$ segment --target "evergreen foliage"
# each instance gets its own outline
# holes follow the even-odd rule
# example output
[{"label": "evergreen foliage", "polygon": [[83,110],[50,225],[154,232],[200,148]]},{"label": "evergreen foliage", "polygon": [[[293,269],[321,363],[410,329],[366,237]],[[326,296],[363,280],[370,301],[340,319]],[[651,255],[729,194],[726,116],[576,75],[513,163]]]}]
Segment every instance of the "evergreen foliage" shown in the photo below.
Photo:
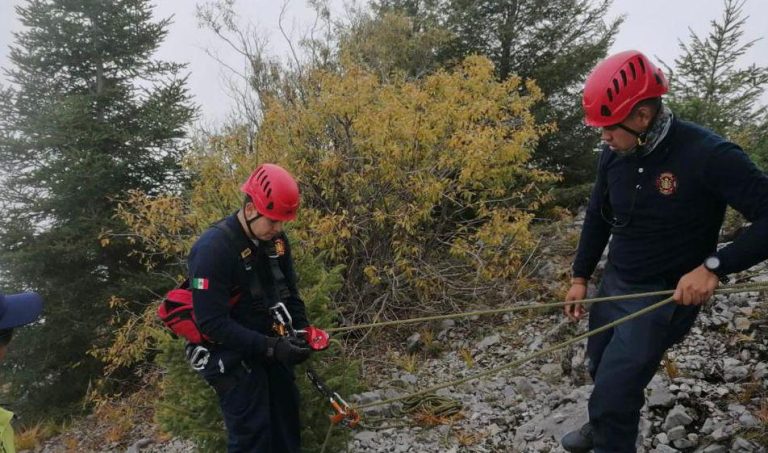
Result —
[{"label": "evergreen foliage", "polygon": [[109,302],[113,295],[131,302],[134,311],[162,281],[156,274],[147,273],[131,252],[133,246],[115,235],[111,242],[103,238],[104,231],[122,232],[125,227],[114,215],[115,197],[132,188],[152,193],[168,187],[179,187],[181,176],[179,164],[185,127],[194,115],[185,87],[185,78],[178,75],[183,65],[153,60],[152,55],[166,35],[169,20],[153,21],[150,0],[117,0],[108,2],[84,0],[30,0],[16,9],[25,29],[16,34],[16,44],[11,49],[12,67],[7,70],[10,83],[0,94],[0,205],[4,211],[0,223],[0,265],[4,290],[38,290],[46,300],[44,322],[25,332],[26,338],[15,343],[12,367],[4,367],[3,381],[11,381],[19,407],[27,416],[63,412],[82,397],[90,380],[101,375],[101,364],[86,352],[110,338],[113,329],[106,323],[113,312]]},{"label": "evergreen foliage", "polygon": [[768,107],[760,101],[768,84],[768,68],[753,64],[743,68],[740,61],[757,40],[745,40],[743,29],[747,19],[743,14],[744,0],[725,0],[722,19],[711,21],[711,28],[706,37],[701,37],[691,30],[688,43],[680,42],[681,55],[674,60],[674,69],[669,68],[671,89],[667,101],[674,112],[682,118],[699,124],[711,129],[741,145],[763,169],[768,169],[768,145],[765,138],[765,132],[768,121]]},{"label": "evergreen foliage", "polygon": [[385,80],[398,73],[402,73],[410,79],[418,79],[435,72],[442,66],[438,52],[449,43],[451,35],[447,30],[432,23],[428,26],[420,26],[415,23],[416,18],[396,12],[385,11],[375,19],[366,13],[358,12],[352,15],[350,22],[343,27],[339,42],[339,48],[343,59],[356,62]]},{"label": "evergreen foliage", "polygon": [[160,352],[156,358],[156,362],[165,372],[160,384],[155,416],[156,420],[163,430],[173,434],[193,441],[201,453],[213,453],[225,451],[227,435],[217,397],[213,389],[200,377],[194,372],[185,358],[184,342],[164,332],[158,344]]},{"label": "evergreen foliage", "polygon": [[[338,294],[342,284],[342,265],[326,271],[323,256],[300,253],[297,256],[297,269],[301,276],[302,297],[307,305],[307,314],[312,323],[319,326],[334,326],[339,314],[331,308],[339,303],[332,298]],[[343,352],[344,341],[332,340],[328,350],[313,354],[308,364],[312,366],[327,386],[348,400],[351,395],[364,389],[361,380],[360,363]],[[301,411],[302,435],[302,447],[304,451],[311,452],[321,451],[330,422],[328,416],[332,412],[328,399],[320,394],[305,375],[307,365],[302,365],[296,368],[296,377],[302,400]],[[334,429],[326,446],[326,451],[342,451],[353,431],[342,426]]]}]

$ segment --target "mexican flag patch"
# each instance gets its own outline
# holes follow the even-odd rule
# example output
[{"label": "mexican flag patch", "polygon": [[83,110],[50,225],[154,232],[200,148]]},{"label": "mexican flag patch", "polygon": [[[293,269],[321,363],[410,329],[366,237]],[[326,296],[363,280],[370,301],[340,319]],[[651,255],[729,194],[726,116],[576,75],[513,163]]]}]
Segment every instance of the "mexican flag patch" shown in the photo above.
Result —
[{"label": "mexican flag patch", "polygon": [[204,278],[194,278],[191,282],[191,286],[193,289],[202,290],[207,290],[209,286],[209,280]]}]

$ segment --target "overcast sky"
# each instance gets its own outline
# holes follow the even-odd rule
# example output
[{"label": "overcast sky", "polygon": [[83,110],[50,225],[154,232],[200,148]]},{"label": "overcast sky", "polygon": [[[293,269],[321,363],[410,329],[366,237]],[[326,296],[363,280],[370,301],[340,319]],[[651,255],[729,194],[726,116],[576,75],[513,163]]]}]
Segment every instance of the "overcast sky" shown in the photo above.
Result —
[{"label": "overcast sky", "polygon": [[[222,77],[226,73],[218,63],[206,53],[206,49],[217,54],[225,62],[235,68],[243,68],[243,61],[210,32],[199,28],[195,13],[195,5],[202,2],[191,0],[155,0],[157,17],[174,16],[174,21],[157,57],[162,59],[189,63],[189,87],[196,101],[201,107],[202,120],[210,125],[221,122],[233,105]],[[678,40],[688,41],[689,28],[702,36],[709,32],[711,20],[722,16],[723,0],[615,0],[609,12],[609,18],[625,15],[626,19],[617,36],[612,52],[635,48],[642,51],[655,60],[661,59],[670,64],[679,53]],[[290,51],[277,26],[283,0],[237,0],[236,7],[243,22],[254,23],[261,35],[269,39],[269,53],[286,58]],[[768,67],[768,0],[747,0],[744,10],[749,17],[745,29],[745,38],[752,39],[762,38],[742,61]],[[0,67],[8,66],[8,47],[13,41],[12,32],[21,28],[12,5],[23,4],[23,0],[0,0]],[[306,6],[305,0],[290,0],[283,22],[285,30],[297,41],[314,21],[314,12]],[[330,0],[335,15],[343,14],[344,0]]]}]

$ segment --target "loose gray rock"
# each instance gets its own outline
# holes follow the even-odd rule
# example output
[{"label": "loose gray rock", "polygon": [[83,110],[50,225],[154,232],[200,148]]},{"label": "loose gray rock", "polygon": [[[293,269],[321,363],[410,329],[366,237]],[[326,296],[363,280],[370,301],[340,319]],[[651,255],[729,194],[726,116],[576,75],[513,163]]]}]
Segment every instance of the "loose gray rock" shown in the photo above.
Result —
[{"label": "loose gray rock", "polygon": [[[726,452],[767,453],[764,447],[751,443],[743,432],[754,425],[761,401],[759,396],[768,391],[768,333],[764,327],[765,307],[756,293],[739,296],[717,294],[712,304],[705,305],[689,335],[669,351],[669,358],[679,372],[676,377],[669,377],[662,367],[648,386],[646,404],[642,410],[637,447],[638,452],[722,453]],[[569,349],[535,359],[510,372],[440,390],[437,394],[461,402],[464,417],[449,424],[424,428],[413,426],[411,416],[394,417],[391,408],[379,414],[398,427],[372,431],[361,439],[352,439],[347,447],[354,453],[488,452],[563,453],[559,440],[564,434],[579,427],[588,420],[586,406],[592,388],[586,370],[585,341]],[[585,330],[586,320],[578,324],[564,323],[560,313],[531,316],[508,312],[504,317],[505,324],[487,325],[488,330],[483,332],[484,321],[442,324],[445,352],[441,357],[426,359],[411,376],[393,367],[381,371],[382,377],[368,376],[385,399],[391,390],[400,395],[454,379],[459,379],[526,356],[533,350],[561,341]],[[468,364],[457,351],[461,348],[470,348],[474,361]],[[768,268],[764,266],[758,271],[768,282]],[[476,437],[459,442],[459,435]],[[744,398],[748,390],[756,397]],[[738,281],[748,281],[742,273]]]},{"label": "loose gray rock", "polygon": [[363,431],[359,432],[354,435],[354,439],[363,443],[367,443],[372,441],[376,439],[376,432],[372,431]]},{"label": "loose gray rock", "polygon": [[757,451],[758,447],[751,442],[741,437],[735,437],[731,445],[731,451],[734,452],[749,452],[749,453]]},{"label": "loose gray rock", "polygon": [[146,438],[142,438],[136,442],[127,449],[126,453],[138,453],[144,448],[148,446],[153,443],[152,439]]},{"label": "loose gray rock", "polygon": [[421,337],[419,333],[415,333],[407,338],[406,343],[406,349],[408,353],[412,353],[416,351],[422,347]]},{"label": "loose gray rock", "polygon": [[657,408],[662,407],[666,408],[674,406],[675,401],[675,397],[664,382],[659,379],[654,379],[650,385],[650,392],[647,401],[648,408]]},{"label": "loose gray rock", "polygon": [[667,435],[669,440],[673,442],[682,439],[686,436],[686,430],[684,426],[675,426],[667,431]]},{"label": "loose gray rock", "polygon": [[658,445],[660,444],[664,445],[668,445],[670,440],[667,434],[668,433],[661,432],[656,435],[654,439],[654,445]]},{"label": "loose gray rock", "polygon": [[690,448],[696,446],[696,442],[690,439],[686,438],[682,439],[679,439],[673,442],[673,444],[676,448],[681,449]]},{"label": "loose gray rock", "polygon": [[669,430],[677,426],[682,426],[690,424],[693,420],[688,414],[683,406],[676,405],[668,414],[664,422],[663,429],[669,433]]},{"label": "loose gray rock", "polygon": [[476,348],[481,351],[485,350],[489,347],[499,343],[501,340],[500,334],[494,334],[486,337],[477,344]]}]

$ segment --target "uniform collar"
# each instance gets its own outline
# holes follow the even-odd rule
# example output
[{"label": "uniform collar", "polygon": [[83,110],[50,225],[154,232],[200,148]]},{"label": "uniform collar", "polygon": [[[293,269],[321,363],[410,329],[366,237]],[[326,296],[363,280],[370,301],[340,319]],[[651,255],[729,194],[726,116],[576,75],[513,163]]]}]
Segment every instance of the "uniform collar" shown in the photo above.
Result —
[{"label": "uniform collar", "polygon": [[638,147],[637,153],[640,157],[644,157],[650,155],[668,135],[670,129],[674,119],[674,116],[670,108],[665,105],[662,105],[661,111],[659,111],[655,120],[650,130],[648,131],[645,145]]}]

